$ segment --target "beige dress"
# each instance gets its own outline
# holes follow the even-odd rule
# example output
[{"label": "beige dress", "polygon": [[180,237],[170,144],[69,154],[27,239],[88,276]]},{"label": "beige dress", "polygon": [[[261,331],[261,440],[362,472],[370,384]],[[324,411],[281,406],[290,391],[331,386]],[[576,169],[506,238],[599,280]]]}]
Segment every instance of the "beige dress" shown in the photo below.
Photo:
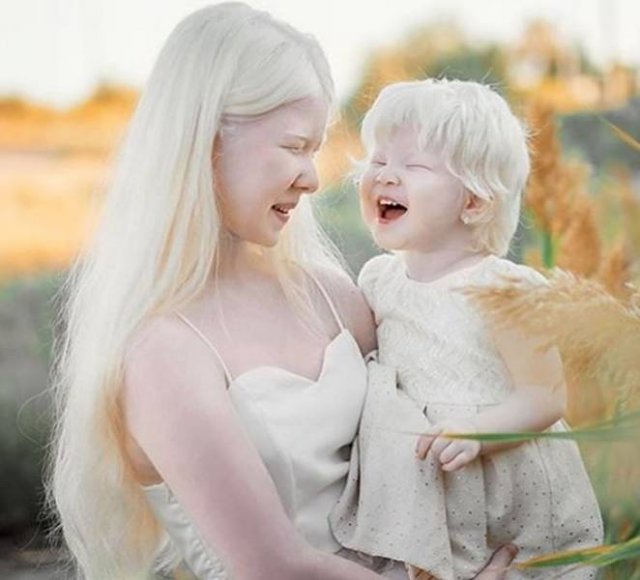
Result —
[{"label": "beige dress", "polygon": [[[452,273],[431,283],[418,283],[408,278],[401,259],[385,254],[365,264],[359,282],[375,314],[378,327],[379,357],[369,364],[369,386],[358,438],[354,445],[347,487],[330,519],[335,536],[348,548],[403,561],[445,580],[473,578],[498,546],[510,542],[519,546],[518,561],[555,551],[585,548],[602,542],[602,519],[576,444],[569,440],[535,440],[512,449],[481,457],[457,472],[446,473],[430,458],[421,462],[414,457],[416,434],[444,419],[471,417],[503,401],[513,390],[509,374],[490,338],[482,318],[455,289],[470,284],[500,283],[503,275],[522,277],[544,283],[544,278],[529,268],[492,256],[469,268]],[[551,578],[556,571],[511,570],[506,578]],[[582,569],[563,573],[562,578],[578,579],[595,578],[594,569]],[[565,430],[564,422],[558,422],[550,430]]]}]

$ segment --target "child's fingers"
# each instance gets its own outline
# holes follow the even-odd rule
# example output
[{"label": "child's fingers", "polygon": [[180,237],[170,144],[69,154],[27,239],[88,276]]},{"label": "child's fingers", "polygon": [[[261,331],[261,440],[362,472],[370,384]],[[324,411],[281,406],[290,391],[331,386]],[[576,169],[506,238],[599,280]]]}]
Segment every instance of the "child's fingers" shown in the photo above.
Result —
[{"label": "child's fingers", "polygon": [[466,450],[461,452],[457,455],[449,462],[445,463],[441,466],[443,470],[449,472],[454,471],[463,467],[472,461],[473,457],[472,453],[470,451]]},{"label": "child's fingers", "polygon": [[463,442],[458,440],[452,440],[448,446],[437,456],[441,464],[445,464],[451,461],[465,449]]},{"label": "child's fingers", "polygon": [[432,443],[430,451],[431,455],[439,461],[442,454],[448,447],[452,445],[453,441],[442,436],[440,436]]},{"label": "child's fingers", "polygon": [[431,448],[434,442],[442,431],[442,426],[434,425],[431,429],[420,436],[416,445],[415,453],[418,458],[423,460]]},{"label": "child's fingers", "polygon": [[437,435],[423,435],[419,437],[416,447],[416,455],[419,459],[424,460],[431,447],[434,442],[438,437]]},{"label": "child's fingers", "polygon": [[422,435],[420,438],[416,452],[417,457],[422,460],[424,460],[429,452],[430,452],[437,457],[439,457],[443,450],[450,444],[450,440],[448,440],[439,436],[432,436]]}]

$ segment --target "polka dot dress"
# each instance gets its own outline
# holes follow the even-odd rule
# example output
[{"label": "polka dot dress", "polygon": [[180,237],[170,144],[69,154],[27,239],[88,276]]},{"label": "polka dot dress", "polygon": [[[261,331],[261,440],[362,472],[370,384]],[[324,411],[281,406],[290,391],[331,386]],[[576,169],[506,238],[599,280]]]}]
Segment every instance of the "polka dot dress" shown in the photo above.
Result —
[{"label": "polka dot dress", "polygon": [[[359,435],[353,447],[347,487],[330,518],[334,534],[344,547],[408,563],[443,580],[470,579],[481,569],[498,546],[511,542],[519,547],[518,561],[556,551],[579,549],[601,544],[603,533],[600,512],[576,444],[570,440],[541,439],[479,458],[457,472],[447,473],[429,456],[423,461],[415,458],[416,433],[424,432],[431,424],[447,419],[472,418],[489,406],[501,403],[512,391],[509,373],[491,341],[482,317],[456,289],[468,285],[500,283],[503,275],[544,283],[544,278],[532,269],[492,256],[468,268],[449,274],[431,283],[420,283],[407,278],[402,260],[386,254],[373,259],[363,269],[359,282],[377,318],[379,350],[377,360],[368,361],[369,385]],[[551,578],[550,569],[536,570],[511,569],[506,579]],[[596,578],[594,569],[554,570],[568,580]],[[564,431],[567,426],[561,420],[549,430]]]}]

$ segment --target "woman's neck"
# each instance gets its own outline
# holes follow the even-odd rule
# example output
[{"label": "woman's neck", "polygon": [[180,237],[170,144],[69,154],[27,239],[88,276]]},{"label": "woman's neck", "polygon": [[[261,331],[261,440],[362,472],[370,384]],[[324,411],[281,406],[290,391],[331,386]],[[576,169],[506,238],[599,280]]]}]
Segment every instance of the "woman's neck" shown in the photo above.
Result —
[{"label": "woman's neck", "polygon": [[272,253],[269,248],[265,248],[243,241],[231,238],[222,241],[219,248],[214,276],[218,280],[241,283],[249,283],[267,277],[272,278],[276,276],[276,265]]}]

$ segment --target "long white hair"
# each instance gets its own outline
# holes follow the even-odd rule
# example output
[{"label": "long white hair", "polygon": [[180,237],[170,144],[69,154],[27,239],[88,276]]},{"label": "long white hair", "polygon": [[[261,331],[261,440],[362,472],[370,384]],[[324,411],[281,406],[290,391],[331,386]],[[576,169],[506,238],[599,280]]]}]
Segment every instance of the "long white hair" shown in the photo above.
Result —
[{"label": "long white hair", "polygon": [[[60,321],[64,330],[56,341],[52,383],[56,406],[56,421],[46,480],[47,504],[59,521],[53,537],[62,533],[77,572],[88,580],[146,578],[168,540],[136,483],[124,450],[125,432],[119,400],[122,381],[122,362],[127,342],[139,325],[153,316],[173,311],[200,295],[216,264],[221,232],[211,165],[213,141],[227,115],[256,116],[307,96],[318,96],[332,103],[333,85],[327,60],[315,39],[241,3],[224,3],[198,10],[179,23],[163,47],[133,116],[104,199],[97,228],[90,244],[76,261],[60,294]],[[293,273],[294,265],[340,267],[332,246],[315,222],[308,200],[302,200],[273,250],[281,278],[293,295],[306,295]]]}]

